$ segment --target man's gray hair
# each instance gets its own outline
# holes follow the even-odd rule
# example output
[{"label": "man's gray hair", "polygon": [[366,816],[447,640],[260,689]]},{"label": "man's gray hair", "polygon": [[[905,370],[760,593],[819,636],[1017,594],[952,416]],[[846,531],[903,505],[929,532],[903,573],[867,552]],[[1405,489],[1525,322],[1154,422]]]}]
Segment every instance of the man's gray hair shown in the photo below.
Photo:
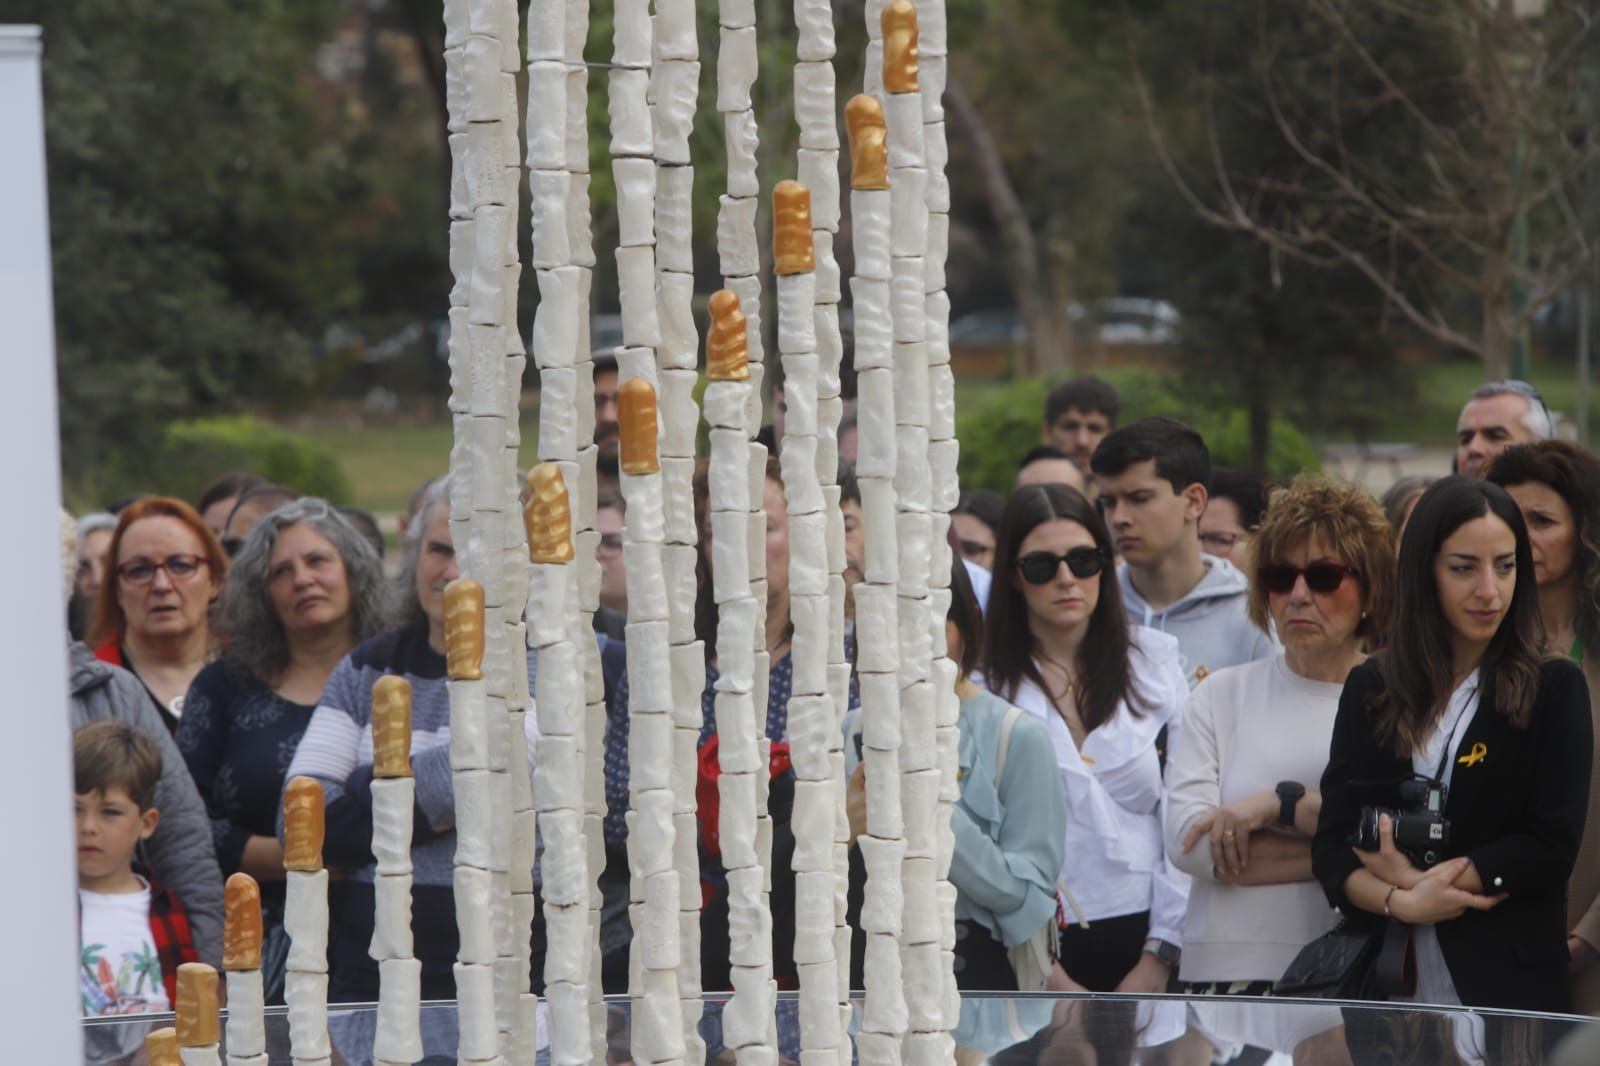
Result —
[{"label": "man's gray hair", "polygon": [[1505,395],[1518,396],[1526,401],[1528,409],[1523,418],[1523,424],[1535,441],[1554,437],[1554,424],[1552,416],[1539,390],[1527,382],[1516,379],[1501,379],[1482,384],[1475,389],[1468,398],[1469,402]]},{"label": "man's gray hair", "polygon": [[427,485],[413,515],[407,525],[403,545],[403,563],[398,585],[400,604],[399,619],[402,625],[424,620],[425,616],[416,584],[416,573],[423,544],[424,532],[434,508],[444,506],[448,512],[450,501],[450,478],[446,476],[437,479]]},{"label": "man's gray hair", "polygon": [[290,664],[290,652],[285,631],[268,595],[270,557],[283,530],[304,523],[329,540],[338,552],[344,564],[350,594],[353,638],[357,644],[391,627],[393,592],[386,578],[381,561],[370,542],[326,501],[315,497],[304,497],[280,505],[257,522],[233,561],[223,589],[219,627],[231,642],[227,653],[264,681],[272,684]]}]

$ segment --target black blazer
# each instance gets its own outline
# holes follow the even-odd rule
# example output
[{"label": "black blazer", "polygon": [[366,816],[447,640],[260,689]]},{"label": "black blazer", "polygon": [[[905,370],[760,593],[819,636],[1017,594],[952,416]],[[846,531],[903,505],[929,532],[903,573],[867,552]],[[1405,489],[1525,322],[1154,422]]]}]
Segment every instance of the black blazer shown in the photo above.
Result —
[{"label": "black blazer", "polygon": [[[1495,707],[1493,694],[1486,685],[1477,711],[1451,758],[1455,761],[1445,812],[1451,823],[1450,856],[1470,856],[1489,894],[1506,893],[1507,898],[1487,912],[1472,911],[1436,926],[1441,949],[1462,1002],[1467,1006],[1557,1012],[1570,1010],[1565,897],[1585,822],[1592,756],[1592,731],[1587,686],[1580,668],[1563,658],[1542,664],[1539,690],[1527,729],[1518,730]],[[1322,807],[1313,845],[1313,869],[1330,902],[1357,923],[1377,930],[1383,918],[1357,908],[1344,897],[1343,882],[1361,865],[1350,845],[1363,805],[1397,806],[1399,782],[1412,778],[1411,760],[1376,742],[1367,705],[1382,684],[1377,662],[1371,659],[1351,672],[1342,693],[1332,737],[1329,763],[1321,781]],[[1476,748],[1483,758],[1463,762]]]}]

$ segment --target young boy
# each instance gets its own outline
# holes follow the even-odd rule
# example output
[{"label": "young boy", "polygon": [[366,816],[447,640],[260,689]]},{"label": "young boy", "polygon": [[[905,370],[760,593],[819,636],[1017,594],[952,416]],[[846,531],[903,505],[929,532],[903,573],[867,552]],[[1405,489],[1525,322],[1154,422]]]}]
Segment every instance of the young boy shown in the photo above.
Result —
[{"label": "young boy", "polygon": [[99,721],[74,732],[75,811],[80,915],[80,990],[83,1015],[90,1016],[169,1011],[176,998],[176,970],[182,962],[198,961],[186,914],[176,896],[133,868],[133,855],[139,843],[152,835],[160,819],[152,799],[161,774],[161,752],[152,740],[118,721]]}]

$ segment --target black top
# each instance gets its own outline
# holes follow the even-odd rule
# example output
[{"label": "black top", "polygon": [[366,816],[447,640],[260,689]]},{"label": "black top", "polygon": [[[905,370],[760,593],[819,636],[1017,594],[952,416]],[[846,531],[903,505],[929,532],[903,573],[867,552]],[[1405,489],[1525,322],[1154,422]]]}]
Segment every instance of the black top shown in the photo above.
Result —
[{"label": "black top", "polygon": [[[175,738],[211,818],[217,859],[224,877],[238,871],[245,845],[251,835],[275,837],[277,814],[287,770],[315,708],[285,700],[237,661],[224,659],[206,666],[192,681]],[[281,884],[263,883],[263,897],[281,895]]]},{"label": "black top", "polygon": [[[1543,662],[1538,693],[1527,729],[1516,729],[1496,705],[1491,682],[1485,684],[1477,711],[1450,759],[1456,759],[1444,815],[1451,821],[1450,856],[1470,856],[1487,893],[1507,896],[1490,911],[1471,911],[1436,926],[1440,946],[1462,1004],[1477,1007],[1558,1012],[1570,1009],[1565,894],[1584,826],[1591,775],[1592,733],[1587,686],[1579,667],[1564,658]],[[1377,930],[1383,919],[1356,907],[1345,898],[1342,885],[1361,864],[1349,844],[1363,805],[1397,806],[1399,782],[1412,778],[1412,760],[1376,743],[1367,704],[1383,686],[1376,659],[1355,668],[1345,684],[1334,727],[1329,762],[1321,782],[1322,808],[1313,844],[1313,869],[1329,900],[1355,922]],[[1482,758],[1466,761],[1460,757],[1481,745]]]}]

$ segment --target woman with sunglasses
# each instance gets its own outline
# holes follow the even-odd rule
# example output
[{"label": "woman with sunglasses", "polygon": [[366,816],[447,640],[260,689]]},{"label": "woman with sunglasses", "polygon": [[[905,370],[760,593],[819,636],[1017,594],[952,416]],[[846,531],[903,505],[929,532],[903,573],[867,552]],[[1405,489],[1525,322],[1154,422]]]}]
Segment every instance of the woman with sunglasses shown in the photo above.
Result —
[{"label": "woman with sunglasses", "polygon": [[[1505,488],[1518,505],[1527,525],[1547,654],[1568,656],[1582,667],[1589,683],[1591,719],[1600,738],[1600,463],[1591,452],[1565,441],[1548,440],[1506,449],[1492,463],[1486,480]],[[1600,856],[1600,788],[1592,788],[1579,858],[1568,886],[1568,946],[1571,959],[1574,1009],[1583,1014],[1600,1013]]]},{"label": "woman with sunglasses", "polygon": [[269,1001],[280,1002],[287,943],[282,930],[285,877],[275,822],[286,773],[333,668],[357,643],[383,631],[390,623],[390,588],[371,543],[322,499],[304,498],[281,506],[258,521],[236,557],[223,591],[219,621],[228,654],[199,672],[190,689],[176,739],[209,813],[218,862],[225,876],[242,870],[260,883],[266,935],[263,968]]},{"label": "woman with sunglasses", "polygon": [[[1311,872],[1311,841],[1322,799],[1318,790],[1344,680],[1383,639],[1394,590],[1391,528],[1375,499],[1356,486],[1303,477],[1273,496],[1253,540],[1248,612],[1258,627],[1274,629],[1284,649],[1270,658],[1219,670],[1194,689],[1167,770],[1166,844],[1176,866],[1193,877],[1183,929],[1184,949],[1179,976],[1192,994],[1265,995],[1302,947],[1330,929],[1335,920]],[[1253,1040],[1289,1054],[1306,1034],[1251,1034]],[[1228,1030],[1231,1019],[1223,1012],[1207,1029]],[[1236,1040],[1247,1034],[1217,1031]]]},{"label": "woman with sunglasses", "polygon": [[110,571],[95,605],[88,641],[99,659],[128,669],[141,680],[169,730],[175,731],[191,681],[215,653],[209,612],[227,573],[227,558],[217,538],[188,503],[171,497],[144,497],[123,508],[107,551]]},{"label": "woman with sunglasses", "polygon": [[[1388,646],[1352,672],[1341,696],[1321,789],[1323,800],[1312,849],[1313,869],[1329,898],[1359,930],[1409,935],[1416,964],[1416,1001],[1559,1013],[1570,1008],[1566,897],[1587,810],[1593,743],[1588,693],[1581,670],[1565,657],[1545,658],[1536,580],[1527,530],[1516,502],[1499,486],[1454,475],[1435,483],[1417,502],[1401,544],[1395,607]],[[1377,814],[1377,850],[1353,848],[1367,808],[1400,809],[1414,821],[1428,816],[1418,803],[1405,800],[1423,783],[1431,796],[1443,794],[1441,831],[1423,837],[1444,840],[1437,857],[1396,837],[1394,818]]]},{"label": "woman with sunglasses", "polygon": [[1170,953],[1180,942],[1187,885],[1166,863],[1161,831],[1162,771],[1157,739],[1164,729],[1177,732],[1188,691],[1175,638],[1128,623],[1113,574],[1110,536],[1094,508],[1077,490],[1047,483],[1017,489],[1005,508],[995,555],[995,577],[987,613],[983,672],[988,688],[1047,726],[1068,809],[1060,878],[1071,907],[1059,952],[1061,967],[1073,982],[1092,991],[1165,992],[1171,975]]}]

